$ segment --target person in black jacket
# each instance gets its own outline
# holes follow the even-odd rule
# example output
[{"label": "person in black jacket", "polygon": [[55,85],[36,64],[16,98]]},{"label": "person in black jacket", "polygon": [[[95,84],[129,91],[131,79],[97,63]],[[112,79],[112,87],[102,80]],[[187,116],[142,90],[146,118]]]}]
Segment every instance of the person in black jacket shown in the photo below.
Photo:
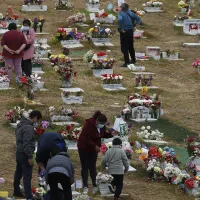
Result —
[{"label": "person in black jacket", "polygon": [[48,161],[50,158],[50,154],[52,150],[52,148],[56,145],[61,148],[63,152],[66,152],[67,150],[66,144],[63,138],[59,133],[52,132],[48,133],[45,133],[39,137],[38,144],[36,155],[36,161],[41,171],[45,171],[46,166]]},{"label": "person in black jacket", "polygon": [[51,193],[51,200],[55,200],[62,199],[63,195],[60,195],[60,191],[58,187],[58,183],[60,183],[62,187],[63,190],[61,194],[64,194],[64,200],[72,200],[72,195],[71,186],[74,182],[74,166],[67,153],[65,152],[59,147],[55,145],[52,150],[51,155],[52,153],[52,158],[48,161],[46,169],[45,178],[46,176],[46,183],[49,184]]},{"label": "person in black jacket", "polygon": [[14,179],[14,194],[12,194],[16,197],[23,197],[23,195],[21,191],[20,190],[20,181],[23,176],[23,182],[25,193],[26,199],[33,199],[31,187],[32,172],[33,164],[34,164],[33,157],[34,152],[35,148],[35,133],[33,124],[42,118],[42,115],[40,111],[35,110],[30,113],[30,114],[28,119],[22,119],[18,125],[17,124],[16,135],[16,160],[17,164]]}]

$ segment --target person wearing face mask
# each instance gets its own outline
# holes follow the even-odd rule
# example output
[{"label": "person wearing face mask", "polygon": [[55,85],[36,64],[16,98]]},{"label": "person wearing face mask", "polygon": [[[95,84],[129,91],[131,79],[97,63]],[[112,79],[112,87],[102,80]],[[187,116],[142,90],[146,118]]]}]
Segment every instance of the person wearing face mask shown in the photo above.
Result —
[{"label": "person wearing face mask", "polygon": [[17,162],[14,178],[14,192],[13,196],[18,197],[24,197],[24,196],[20,189],[20,181],[23,176],[23,182],[25,193],[26,200],[27,199],[32,200],[34,199],[32,193],[31,187],[32,171],[34,163],[33,154],[34,156],[35,146],[35,132],[33,124],[42,119],[42,115],[40,111],[35,110],[30,113],[29,118],[23,118],[17,126],[16,133],[16,164]]},{"label": "person wearing face mask", "polygon": [[25,75],[30,77],[30,76],[32,73],[32,59],[34,56],[34,49],[35,33],[33,29],[31,28],[31,24],[30,20],[26,19],[23,22],[23,26],[21,27],[21,31],[24,35],[26,39],[27,43],[27,44],[24,50],[24,55],[22,59],[22,71]]},{"label": "person wearing face mask", "polygon": [[114,130],[112,133],[110,133],[106,131],[106,127],[105,125],[107,121],[107,117],[99,111],[96,111],[93,116],[92,118],[86,120],[79,138],[78,143],[78,150],[81,163],[81,174],[83,182],[84,189],[83,190],[83,194],[87,194],[88,192],[88,171],[90,171],[90,176],[92,180],[93,188],[93,194],[97,192],[98,191],[96,183],[96,175],[97,177],[96,165],[98,153],[100,152],[101,143],[101,139],[104,138],[109,138],[113,137],[116,133]]}]

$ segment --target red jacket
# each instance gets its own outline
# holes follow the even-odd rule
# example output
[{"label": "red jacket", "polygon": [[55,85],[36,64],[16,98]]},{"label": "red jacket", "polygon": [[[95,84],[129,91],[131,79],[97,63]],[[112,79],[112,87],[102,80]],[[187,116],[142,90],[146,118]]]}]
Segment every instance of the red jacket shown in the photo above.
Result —
[{"label": "red jacket", "polygon": [[[17,50],[21,47],[22,44],[27,44],[26,40],[23,34],[20,32],[16,30],[11,30],[5,33],[4,34],[2,38],[1,43],[2,46],[7,45],[7,47],[11,49],[12,50],[16,51]],[[22,51],[18,54],[11,54],[3,48],[2,56],[4,56],[6,58],[18,58],[23,57],[23,51]]]},{"label": "red jacket", "polygon": [[78,149],[80,149],[89,152],[94,152],[96,146],[100,147],[101,145],[101,138],[110,138],[114,136],[110,133],[106,132],[106,128],[105,127],[100,129],[100,134],[98,131],[96,125],[96,120],[93,118],[89,118],[91,119],[87,119],[85,124],[84,125],[78,141]]}]

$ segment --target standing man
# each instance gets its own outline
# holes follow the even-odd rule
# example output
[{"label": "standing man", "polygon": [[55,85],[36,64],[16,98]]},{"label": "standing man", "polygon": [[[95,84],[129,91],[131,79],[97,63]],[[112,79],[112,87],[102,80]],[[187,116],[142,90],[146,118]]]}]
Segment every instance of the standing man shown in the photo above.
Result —
[{"label": "standing man", "polygon": [[[120,11],[118,15],[118,21],[120,34],[120,38],[121,50],[124,56],[124,59],[125,63],[120,67],[127,67],[127,65],[131,63],[134,64],[136,63],[135,52],[133,44],[133,37],[134,25],[136,21],[136,24],[140,24],[141,23],[141,19],[136,15],[129,10],[129,5],[125,3],[122,3],[120,7]],[[129,57],[129,53],[131,58],[132,59],[130,63]]]},{"label": "standing man", "polygon": [[23,176],[23,183],[25,192],[25,196],[27,200],[32,200],[34,199],[32,193],[31,187],[32,171],[34,163],[33,156],[35,148],[35,132],[33,124],[40,120],[41,120],[42,116],[41,112],[36,110],[35,110],[30,113],[29,118],[25,119],[22,119],[18,125],[17,124],[16,135],[16,160],[17,164],[14,179],[14,195],[12,196],[19,197],[23,197],[23,195],[20,189],[20,181]]}]

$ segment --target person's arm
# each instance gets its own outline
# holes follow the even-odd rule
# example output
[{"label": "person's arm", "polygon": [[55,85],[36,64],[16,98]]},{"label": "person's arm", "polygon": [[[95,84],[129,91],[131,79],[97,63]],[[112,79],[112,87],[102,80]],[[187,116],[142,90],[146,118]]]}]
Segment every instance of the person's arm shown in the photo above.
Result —
[{"label": "person's arm", "polygon": [[14,54],[13,50],[12,50],[6,45],[6,41],[4,35],[1,40],[1,44],[3,48],[7,51],[12,54]]},{"label": "person's arm", "polygon": [[118,20],[119,30],[123,32],[124,30],[123,22],[123,18],[121,14],[119,12],[118,16]]},{"label": "person's arm", "polygon": [[132,20],[136,21],[136,24],[141,24],[142,22],[141,18],[137,15],[132,12],[129,12],[130,16],[131,16]]},{"label": "person's arm", "polygon": [[38,165],[40,169],[40,170],[45,171],[45,167],[43,163],[41,162],[39,162]]},{"label": "person's arm", "polygon": [[103,168],[106,168],[107,162],[108,164],[108,159],[109,155],[108,157],[109,151],[108,153],[109,149],[105,154],[102,159],[102,163],[101,164]]},{"label": "person's arm", "polygon": [[129,164],[127,156],[124,150],[120,151],[122,152],[122,158],[123,164],[125,168],[125,173],[128,172],[129,166]]},{"label": "person's arm", "polygon": [[35,40],[35,32],[31,29],[30,34],[30,38],[27,40],[27,44],[33,44]]},{"label": "person's arm", "polygon": [[22,33],[22,43],[20,44],[22,44],[19,49],[14,52],[17,54],[18,54],[22,51],[23,51],[26,46],[27,42],[24,35]]}]

